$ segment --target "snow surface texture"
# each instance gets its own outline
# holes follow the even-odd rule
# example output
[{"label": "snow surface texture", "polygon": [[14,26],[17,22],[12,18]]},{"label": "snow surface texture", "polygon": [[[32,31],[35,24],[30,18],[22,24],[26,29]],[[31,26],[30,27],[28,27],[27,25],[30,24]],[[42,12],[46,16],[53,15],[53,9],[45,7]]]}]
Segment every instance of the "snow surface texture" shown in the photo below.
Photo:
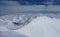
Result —
[{"label": "snow surface texture", "polygon": [[28,37],[28,36],[18,33],[14,31],[9,30],[4,27],[0,27],[0,37]]},{"label": "snow surface texture", "polygon": [[39,17],[35,19],[26,26],[20,29],[19,29],[15,31],[23,34],[28,35],[31,37],[60,37],[60,19],[51,18],[46,16],[42,16],[40,17]]},{"label": "snow surface texture", "polygon": [[[38,14],[38,18],[35,14],[34,16],[30,15],[20,15],[22,16],[16,15],[7,15],[5,16],[1,16],[0,18],[0,36],[3,37],[5,36],[8,37],[25,37],[25,35],[28,35],[26,37],[28,36],[31,37],[60,37],[60,19],[56,18],[52,18],[45,16],[39,16]],[[23,36],[20,34],[25,34]],[[25,27],[25,25],[26,25],[26,26]],[[24,27],[23,28],[23,26],[24,26]],[[17,29],[18,29],[18,30],[17,31]],[[16,35],[17,36],[15,36],[15,35]],[[19,36],[19,35],[20,35],[21,36]],[[2,32],[2,33],[1,33],[1,32]],[[2,36],[1,35],[2,34]]]},{"label": "snow surface texture", "polygon": [[11,30],[15,30],[20,28],[26,25],[32,21],[32,19],[36,18],[36,16],[24,15],[8,15],[4,16],[1,16],[0,19],[0,23],[1,25],[0,26],[4,26]]}]

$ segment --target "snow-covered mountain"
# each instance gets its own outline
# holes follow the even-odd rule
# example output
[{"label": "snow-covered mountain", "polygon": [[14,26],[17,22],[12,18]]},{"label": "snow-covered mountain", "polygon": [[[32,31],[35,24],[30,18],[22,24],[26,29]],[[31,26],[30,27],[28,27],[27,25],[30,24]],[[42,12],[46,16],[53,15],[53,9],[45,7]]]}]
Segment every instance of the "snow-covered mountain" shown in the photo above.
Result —
[{"label": "snow-covered mountain", "polygon": [[27,25],[24,27],[20,29],[14,31],[30,36],[31,37],[60,37],[60,19],[47,17],[48,16],[41,16],[35,19]]},{"label": "snow-covered mountain", "polygon": [[24,14],[18,15],[12,14],[14,15],[10,15],[0,16],[0,26],[4,26],[8,28],[8,29],[15,30],[20,28],[28,24],[34,19],[41,16],[47,16],[51,18],[60,18],[60,17],[57,13],[56,15],[54,14]]},{"label": "snow-covered mountain", "polygon": [[[3,29],[2,31],[3,35],[5,35],[5,33],[8,33],[9,35],[8,36],[10,36],[10,35],[14,37],[14,35],[17,35],[18,36],[20,33],[29,36],[29,37],[60,37],[60,18],[55,18],[56,17],[52,18],[46,15],[43,15],[43,14],[23,14],[23,15],[5,15],[5,16],[0,16],[0,30]],[[14,34],[14,35],[11,35],[12,32],[14,32],[13,34]],[[15,32],[19,33],[19,34],[15,34]],[[9,32],[4,32],[5,30]],[[12,29],[13,31],[11,31]],[[6,29],[4,30],[4,29]],[[5,27],[5,28],[4,28]],[[1,32],[1,31],[0,32]],[[10,32],[11,32],[11,33]],[[6,35],[7,36],[7,35]]]},{"label": "snow-covered mountain", "polygon": [[7,27],[8,29],[15,30],[20,28],[26,25],[31,22],[34,18],[38,18],[36,17],[38,16],[30,15],[24,14],[26,15],[10,15],[0,16],[0,25],[3,26]]}]

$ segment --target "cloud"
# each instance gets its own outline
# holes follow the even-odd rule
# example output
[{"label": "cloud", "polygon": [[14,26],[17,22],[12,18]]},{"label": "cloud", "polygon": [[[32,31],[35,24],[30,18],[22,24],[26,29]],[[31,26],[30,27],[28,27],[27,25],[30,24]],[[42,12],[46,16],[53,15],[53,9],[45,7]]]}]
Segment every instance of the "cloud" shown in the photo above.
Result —
[{"label": "cloud", "polygon": [[[24,11],[35,10],[39,11],[44,9],[44,6],[40,5],[36,6],[38,5],[32,5],[34,6],[31,5],[27,6],[23,6],[18,3],[19,2],[13,1],[3,1],[1,2],[8,5],[4,5],[2,8],[1,6],[1,8],[5,9],[2,11],[10,11],[15,12],[13,11],[19,12]],[[4,6],[6,7],[4,8],[3,8]]]},{"label": "cloud", "polygon": [[49,5],[48,8],[48,10],[53,11],[60,11],[60,5]]},{"label": "cloud", "polygon": [[[0,1],[1,4],[0,5],[3,5],[5,4],[7,6],[19,6],[19,3],[16,1]],[[2,4],[2,3],[3,3],[3,4]]]},{"label": "cloud", "polygon": [[[45,10],[50,11],[56,11],[54,12],[59,11],[60,11],[60,5],[50,5],[46,7],[45,5],[22,5],[20,4],[16,1],[0,1],[0,14],[8,13],[6,14],[11,13],[15,13],[19,12],[32,11],[47,11]],[[29,4],[29,3],[25,1],[25,3]],[[55,16],[55,15],[54,14],[54,16]]]}]

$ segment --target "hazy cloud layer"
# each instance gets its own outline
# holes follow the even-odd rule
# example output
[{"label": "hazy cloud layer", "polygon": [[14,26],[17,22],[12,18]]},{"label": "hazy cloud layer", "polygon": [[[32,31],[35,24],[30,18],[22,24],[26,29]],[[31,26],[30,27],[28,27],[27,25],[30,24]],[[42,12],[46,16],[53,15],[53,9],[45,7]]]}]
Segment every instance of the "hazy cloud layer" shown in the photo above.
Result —
[{"label": "hazy cloud layer", "polygon": [[[51,5],[47,6],[41,5],[22,5],[20,4],[16,1],[0,1],[0,14],[8,13],[6,14],[11,13],[15,13],[20,12],[31,11],[60,11],[60,5]],[[60,15],[60,14],[56,14],[58,15],[54,14],[49,14],[51,15],[48,14],[46,15],[52,16],[56,17],[56,16],[60,17],[59,15]],[[27,2],[26,2],[27,4],[29,3]],[[47,12],[45,12],[45,13],[46,13]],[[52,13],[53,12],[51,12],[51,13]]]},{"label": "hazy cloud layer", "polygon": [[[14,1],[0,1],[0,11],[3,12],[19,12],[24,11],[22,12],[27,11],[39,11],[43,10],[54,11],[60,11],[60,5],[56,6],[57,5],[50,5],[47,7],[43,5],[32,5],[24,6],[19,4],[18,2]],[[27,2],[26,1],[26,3],[27,3]]]}]

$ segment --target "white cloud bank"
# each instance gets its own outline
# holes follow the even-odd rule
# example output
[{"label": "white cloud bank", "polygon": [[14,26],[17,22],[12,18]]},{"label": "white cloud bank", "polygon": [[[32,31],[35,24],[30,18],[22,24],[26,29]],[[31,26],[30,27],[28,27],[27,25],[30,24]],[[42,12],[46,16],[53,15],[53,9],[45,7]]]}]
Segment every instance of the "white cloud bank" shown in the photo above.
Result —
[{"label": "white cloud bank", "polygon": [[[4,3],[2,7],[1,8],[1,4],[0,3],[0,8],[0,12],[18,12],[31,11],[40,11],[44,10],[53,11],[60,11],[60,5],[56,6],[57,5],[50,5],[47,7],[43,5],[31,5],[25,6],[21,5],[16,1],[0,1],[0,2],[1,3]],[[4,5],[5,4],[7,4],[5,5]]]}]

